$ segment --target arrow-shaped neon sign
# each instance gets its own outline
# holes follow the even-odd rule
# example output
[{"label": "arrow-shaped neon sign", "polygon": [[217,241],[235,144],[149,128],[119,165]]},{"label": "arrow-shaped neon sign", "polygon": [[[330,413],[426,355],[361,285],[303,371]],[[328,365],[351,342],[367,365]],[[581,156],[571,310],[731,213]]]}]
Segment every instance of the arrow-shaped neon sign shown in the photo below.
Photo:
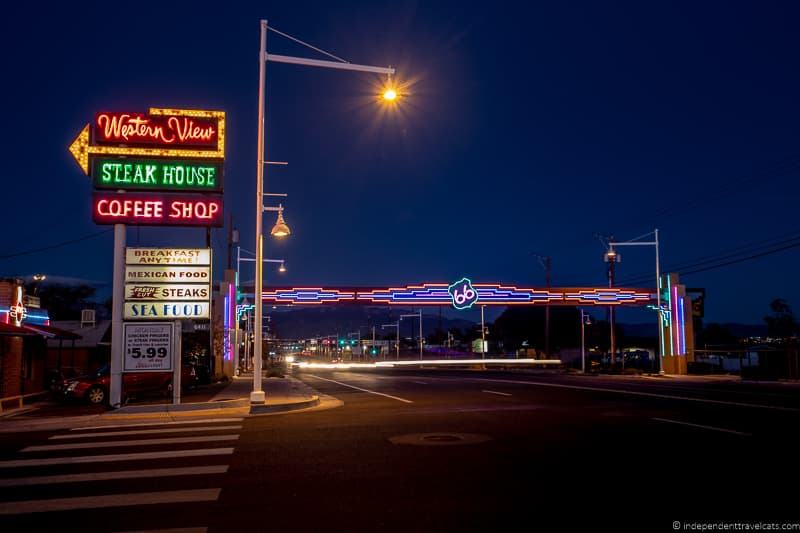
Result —
[{"label": "arrow-shaped neon sign", "polygon": [[90,144],[90,123],[86,125],[70,146],[69,150],[85,174],[89,175],[89,156],[103,155],[108,156],[139,156],[173,158],[224,159],[225,127],[225,111],[192,110],[161,108],[150,108],[149,114],[156,116],[173,116],[207,118],[216,118],[218,123],[217,144],[214,150],[206,150],[182,148],[111,146]]}]

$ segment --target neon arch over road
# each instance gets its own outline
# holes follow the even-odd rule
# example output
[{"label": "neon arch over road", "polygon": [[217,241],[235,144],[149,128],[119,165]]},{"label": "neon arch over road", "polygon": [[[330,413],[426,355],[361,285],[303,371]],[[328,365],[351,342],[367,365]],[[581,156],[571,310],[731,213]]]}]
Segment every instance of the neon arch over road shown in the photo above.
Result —
[{"label": "neon arch over road", "polygon": [[[318,286],[270,288],[262,292],[262,302],[272,304],[313,305],[326,304],[395,305],[413,305],[452,306],[452,297],[448,290],[449,283],[422,283],[424,284],[381,288],[371,287],[326,287]],[[479,295],[475,305],[491,305],[498,306],[519,305],[614,306],[627,305],[640,306],[652,304],[657,300],[654,290],[643,288],[601,287],[539,288],[528,288],[496,283],[471,283]]]}]

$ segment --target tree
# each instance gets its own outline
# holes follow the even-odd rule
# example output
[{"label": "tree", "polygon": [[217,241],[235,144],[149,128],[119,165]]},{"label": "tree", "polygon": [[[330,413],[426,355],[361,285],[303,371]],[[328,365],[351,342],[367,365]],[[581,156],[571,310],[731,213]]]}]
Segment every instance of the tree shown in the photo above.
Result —
[{"label": "tree", "polygon": [[[543,350],[545,346],[545,307],[509,306],[495,321],[491,330],[493,339],[499,340],[509,349],[515,349],[521,347],[524,341],[528,341],[528,346]],[[550,312],[550,345],[553,352],[561,348],[578,346],[580,339],[580,313],[575,307],[562,307],[552,306]]]},{"label": "tree", "polygon": [[796,336],[798,329],[797,322],[790,306],[786,300],[778,298],[774,300],[770,303],[771,314],[764,317],[766,323],[768,328],[768,336],[778,338],[787,338]]},{"label": "tree", "polygon": [[738,344],[738,339],[726,326],[716,323],[710,323],[699,332],[697,336],[697,346],[728,346]]},{"label": "tree", "polygon": [[97,307],[97,303],[92,300],[96,292],[95,288],[86,284],[76,285],[48,284],[40,287],[38,292],[41,302],[41,306],[48,311],[49,316],[53,320],[76,320],[80,319],[80,311],[87,308],[94,309]]}]

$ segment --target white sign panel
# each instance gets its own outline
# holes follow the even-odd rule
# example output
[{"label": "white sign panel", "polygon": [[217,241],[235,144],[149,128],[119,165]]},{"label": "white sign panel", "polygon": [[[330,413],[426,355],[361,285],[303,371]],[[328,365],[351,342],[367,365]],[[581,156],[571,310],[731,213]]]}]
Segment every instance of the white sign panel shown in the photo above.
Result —
[{"label": "white sign panel", "polygon": [[131,265],[180,265],[187,266],[191,265],[200,266],[210,266],[210,249],[206,248],[195,249],[183,248],[132,248],[130,247],[126,249],[126,264]]},{"label": "white sign panel", "polygon": [[142,282],[151,283],[210,283],[211,279],[210,267],[187,267],[165,266],[126,266],[125,279],[126,283]]},{"label": "white sign panel", "polygon": [[124,305],[124,319],[148,320],[159,319],[208,319],[210,316],[209,308],[210,306],[209,302],[182,302],[178,301],[158,302],[134,302],[126,301]]},{"label": "white sign panel", "polygon": [[123,372],[171,372],[173,368],[174,328],[172,323],[123,323],[124,355]]},{"label": "white sign panel", "polygon": [[206,284],[159,284],[137,283],[128,283],[125,287],[125,300],[130,302],[139,301],[160,301],[164,300],[183,301],[208,301],[210,297],[210,287]]}]

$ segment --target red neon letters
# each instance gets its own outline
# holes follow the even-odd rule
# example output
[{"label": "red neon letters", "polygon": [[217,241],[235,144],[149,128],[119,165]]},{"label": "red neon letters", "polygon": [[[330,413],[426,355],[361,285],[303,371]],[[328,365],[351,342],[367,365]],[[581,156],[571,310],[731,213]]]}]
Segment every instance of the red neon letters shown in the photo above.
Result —
[{"label": "red neon letters", "polygon": [[212,196],[208,195],[200,196],[172,194],[154,194],[110,193],[95,192],[93,199],[93,218],[96,224],[118,224],[116,223],[144,225],[187,226],[208,226],[219,227],[223,225],[223,206],[222,197],[217,195]]},{"label": "red neon letters", "polygon": [[102,143],[127,144],[132,145],[143,144],[150,145],[154,144],[175,147],[183,146],[217,148],[218,125],[216,119],[179,116],[150,116],[139,113],[116,113],[104,112],[96,115],[95,126],[95,141]]}]

